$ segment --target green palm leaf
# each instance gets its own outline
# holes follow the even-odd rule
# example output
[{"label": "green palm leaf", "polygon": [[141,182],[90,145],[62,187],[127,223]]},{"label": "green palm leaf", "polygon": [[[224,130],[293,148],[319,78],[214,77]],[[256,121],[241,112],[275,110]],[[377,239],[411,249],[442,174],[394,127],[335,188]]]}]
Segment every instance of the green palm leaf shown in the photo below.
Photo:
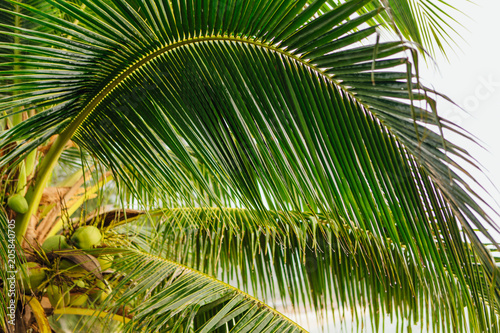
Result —
[{"label": "green palm leaf", "polygon": [[191,331],[200,332],[236,332],[254,330],[261,332],[306,332],[302,328],[268,306],[237,289],[199,272],[171,261],[136,250],[129,250],[122,253],[123,258],[115,261],[115,268],[125,275],[114,287],[114,291],[127,290],[120,295],[116,293],[111,293],[108,299],[116,297],[117,307],[131,302],[141,295],[148,295],[147,299],[139,304],[130,314],[134,317],[125,327],[125,332],[136,332],[140,331],[153,332],[187,332]]},{"label": "green palm leaf", "polygon": [[[176,202],[178,206],[224,206],[221,197],[249,210],[255,218],[269,217],[269,208],[281,212],[290,230],[307,230],[294,233],[303,244],[308,234],[315,235],[308,225],[300,224],[289,211],[307,212],[328,222],[335,237],[343,240],[350,249],[368,233],[375,236],[383,250],[395,245],[394,254],[401,262],[409,258],[417,279],[430,281],[434,292],[447,298],[451,309],[467,307],[471,327],[487,330],[496,319],[484,313],[484,307],[497,308],[500,276],[488,250],[483,246],[475,229],[499,247],[486,228],[499,229],[480,207],[478,198],[463,179],[468,177],[458,161],[470,161],[467,152],[442,137],[443,130],[462,131],[437,116],[435,104],[416,77],[418,65],[414,49],[400,41],[361,46],[360,42],[374,33],[374,29],[358,30],[365,22],[380,16],[376,10],[358,18],[352,14],[368,9],[369,0],[348,1],[332,10],[316,16],[327,1],[317,1],[306,7],[306,1],[174,1],[168,4],[158,0],[146,2],[81,0],[85,8],[62,0],[46,1],[68,17],[60,19],[24,3],[16,4],[31,14],[16,15],[54,32],[4,26],[4,35],[28,40],[29,44],[2,42],[1,48],[21,52],[4,54],[20,67],[2,71],[0,110],[11,116],[19,106],[39,113],[0,135],[1,145],[22,142],[1,160],[0,167],[14,164],[54,134],[60,135],[39,168],[39,177],[27,196],[32,206],[19,225],[20,236],[37,207],[40,195],[63,148],[70,138],[109,166],[133,192],[136,183],[163,202]],[[450,329],[461,328],[464,318],[462,309],[452,314]],[[376,248],[366,257],[376,261],[380,250]],[[403,245],[412,256],[405,258]],[[356,228],[364,232],[349,235]]]},{"label": "green palm leaf", "polygon": [[[371,10],[382,9],[386,11],[369,22],[373,25],[379,24],[389,30],[395,31],[407,40],[415,42],[422,51],[429,51],[433,54],[439,51],[445,54],[447,46],[453,46],[455,43],[454,38],[459,37],[456,28],[461,25],[455,15],[464,15],[448,1],[416,0],[378,0],[371,3],[361,9],[358,13],[363,14]],[[327,0],[321,11],[326,12],[346,2],[343,0]]]},{"label": "green palm leaf", "polygon": [[[238,287],[266,301],[280,299],[286,304],[289,300],[295,308],[309,307],[320,314],[331,307],[334,312],[339,311],[341,319],[348,313],[357,318],[363,316],[364,311],[368,310],[375,330],[379,327],[380,313],[390,313],[400,320],[417,320],[422,323],[432,318],[431,326],[438,331],[443,324],[448,327],[462,327],[464,323],[460,315],[455,315],[456,307],[461,307],[462,300],[454,292],[450,294],[428,281],[436,281],[431,264],[422,271],[420,265],[414,262],[410,251],[400,244],[388,242],[363,229],[350,229],[346,223],[343,227],[348,232],[348,238],[340,238],[336,236],[335,228],[323,218],[302,212],[270,212],[271,221],[266,216],[240,208],[212,209],[194,209],[179,208],[149,214],[159,216],[152,229],[140,226],[135,240],[151,253],[168,258],[221,279],[229,283],[237,281]],[[459,294],[471,292],[452,282],[455,273],[445,268],[443,278],[452,285],[453,290],[460,290]],[[291,230],[287,221],[291,215],[300,229]],[[470,258],[474,263],[478,258]],[[130,231],[128,226],[122,230]]]}]

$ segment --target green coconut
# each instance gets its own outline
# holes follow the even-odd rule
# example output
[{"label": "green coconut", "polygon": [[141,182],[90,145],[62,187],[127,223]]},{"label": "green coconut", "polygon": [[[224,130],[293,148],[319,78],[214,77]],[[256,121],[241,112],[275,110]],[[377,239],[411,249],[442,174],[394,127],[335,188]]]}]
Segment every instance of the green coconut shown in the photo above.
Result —
[{"label": "green coconut", "polygon": [[90,249],[95,246],[100,244],[102,237],[102,235],[98,228],[94,226],[84,226],[86,227],[81,227],[76,230],[71,238],[71,240],[76,247],[83,250]]},{"label": "green coconut", "polygon": [[75,286],[79,287],[80,288],[85,288],[86,286],[84,281],[82,280],[78,280],[75,282]]},{"label": "green coconut", "polygon": [[20,279],[25,290],[30,290],[37,291],[40,285],[45,281],[46,277],[45,269],[38,264],[34,262],[28,262],[23,265],[27,273],[27,277],[23,276],[22,275]]},{"label": "green coconut", "polygon": [[23,214],[27,213],[29,206],[25,198],[20,194],[15,194],[9,198],[7,203],[9,207],[13,210],[18,213]]},{"label": "green coconut", "polygon": [[70,295],[70,300],[69,305],[72,306],[83,306],[87,303],[88,299],[88,295],[86,294],[75,293]]},{"label": "green coconut", "polygon": [[99,304],[105,301],[106,299],[109,295],[109,289],[103,281],[98,280],[96,284],[92,290],[90,292],[90,296],[93,301]]},{"label": "green coconut", "polygon": [[99,261],[101,268],[102,271],[105,271],[111,268],[114,258],[112,255],[102,255],[96,258]]},{"label": "green coconut", "polygon": [[65,237],[61,235],[56,235],[47,238],[42,245],[42,248],[45,253],[48,253],[54,251],[60,250],[71,249],[71,247],[67,242],[67,241]]},{"label": "green coconut", "polygon": [[58,308],[63,308],[65,305],[65,300],[64,293],[61,287],[60,287],[56,285],[49,285],[47,288],[47,296],[53,308],[57,309]]}]

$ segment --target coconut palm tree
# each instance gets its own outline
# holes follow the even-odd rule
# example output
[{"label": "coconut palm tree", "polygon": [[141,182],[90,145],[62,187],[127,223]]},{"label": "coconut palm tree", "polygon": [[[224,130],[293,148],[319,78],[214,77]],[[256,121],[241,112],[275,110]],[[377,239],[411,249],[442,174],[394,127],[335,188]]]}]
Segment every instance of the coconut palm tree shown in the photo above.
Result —
[{"label": "coconut palm tree", "polygon": [[[431,1],[420,2],[355,0],[269,0],[247,1],[80,0],[12,1],[0,1],[0,72],[2,203],[1,263],[14,266],[1,272],[3,330],[27,331],[30,326],[49,333],[61,314],[86,318],[75,325],[99,331],[154,332],[301,332],[305,330],[269,305],[278,300],[290,303],[297,311],[314,310],[319,317],[331,308],[340,319],[349,311],[359,318],[368,311],[370,327],[382,329],[385,313],[403,323],[418,321],[439,332],[493,332],[499,329],[500,273],[491,250],[500,248],[490,232],[500,230],[483,208],[488,203],[472,190],[465,164],[476,165],[470,154],[443,136],[445,130],[470,138],[461,128],[438,116],[434,98],[438,93],[423,86],[418,78],[418,62],[419,44],[441,43],[445,22],[423,20],[420,9],[437,17]],[[380,23],[397,30],[402,37],[390,42],[379,41],[376,25]],[[19,271],[17,284],[10,283],[14,268]],[[9,326],[11,309],[15,315],[16,327]],[[115,206],[106,207],[106,197]]]}]

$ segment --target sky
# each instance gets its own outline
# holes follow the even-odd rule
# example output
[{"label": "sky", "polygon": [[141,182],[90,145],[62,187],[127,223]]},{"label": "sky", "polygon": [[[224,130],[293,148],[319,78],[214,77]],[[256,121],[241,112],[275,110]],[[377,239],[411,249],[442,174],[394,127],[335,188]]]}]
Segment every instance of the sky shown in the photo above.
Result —
[{"label": "sky", "polygon": [[[483,167],[487,178],[479,172],[470,169],[473,175],[490,194],[489,196],[483,192],[482,196],[490,205],[498,207],[495,202],[500,203],[500,171],[500,50],[499,25],[500,0],[474,0],[474,4],[466,0],[451,0],[452,4],[467,15],[453,15],[464,27],[457,27],[458,36],[453,36],[458,45],[446,49],[447,58],[441,55],[435,56],[435,64],[429,61],[427,69],[422,66],[420,75],[425,83],[441,93],[445,94],[466,111],[447,103],[438,103],[438,114],[454,122],[476,136],[485,149],[480,148],[476,145],[460,140],[458,141]],[[308,321],[305,315],[296,315],[292,313],[286,313],[290,318],[295,320],[312,333],[321,332],[320,328],[316,326],[314,315],[310,316]],[[389,333],[396,332],[396,325],[387,324],[383,331]],[[412,330],[416,332],[425,332],[420,326],[416,325]],[[457,138],[450,136],[448,138],[456,142]],[[330,328],[330,332],[336,332],[335,328]],[[500,224],[498,216],[495,220]],[[365,332],[372,332],[369,328]],[[334,315],[329,313],[330,318]]]},{"label": "sky", "polygon": [[444,103],[438,106],[439,114],[461,126],[477,137],[486,149],[481,149],[465,141],[463,145],[483,165],[485,172],[494,184],[491,184],[478,173],[474,172],[480,183],[486,187],[493,198],[485,197],[488,203],[500,202],[500,193],[495,187],[500,189],[500,67],[499,59],[500,43],[497,14],[500,10],[500,0],[475,0],[475,5],[465,0],[453,0],[452,4],[469,16],[455,16],[464,27],[457,29],[461,38],[456,38],[457,46],[447,50],[448,60],[443,56],[436,57],[437,68],[432,65],[422,70],[421,74],[426,82],[434,87],[438,91],[445,94],[466,111],[466,113],[456,106]]}]

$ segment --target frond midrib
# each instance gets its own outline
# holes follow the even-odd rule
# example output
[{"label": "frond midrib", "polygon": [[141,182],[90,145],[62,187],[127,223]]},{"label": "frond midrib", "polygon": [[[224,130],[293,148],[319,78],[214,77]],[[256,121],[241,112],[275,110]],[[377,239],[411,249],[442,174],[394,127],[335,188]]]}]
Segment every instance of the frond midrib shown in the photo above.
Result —
[{"label": "frond midrib", "polygon": [[164,46],[150,53],[126,68],[113,78],[83,109],[71,123],[66,130],[76,133],[79,127],[85,120],[99,105],[109,94],[137,70],[144,65],[165,53],[187,45],[212,41],[220,41],[237,42],[261,47],[283,55],[294,60],[310,69],[326,79],[359,103],[364,106],[364,110],[369,112],[369,107],[360,100],[331,76],[321,69],[300,57],[292,53],[282,49],[277,46],[268,43],[264,43],[258,40],[253,40],[245,37],[225,36],[207,36],[203,37],[196,37],[187,39]]}]

